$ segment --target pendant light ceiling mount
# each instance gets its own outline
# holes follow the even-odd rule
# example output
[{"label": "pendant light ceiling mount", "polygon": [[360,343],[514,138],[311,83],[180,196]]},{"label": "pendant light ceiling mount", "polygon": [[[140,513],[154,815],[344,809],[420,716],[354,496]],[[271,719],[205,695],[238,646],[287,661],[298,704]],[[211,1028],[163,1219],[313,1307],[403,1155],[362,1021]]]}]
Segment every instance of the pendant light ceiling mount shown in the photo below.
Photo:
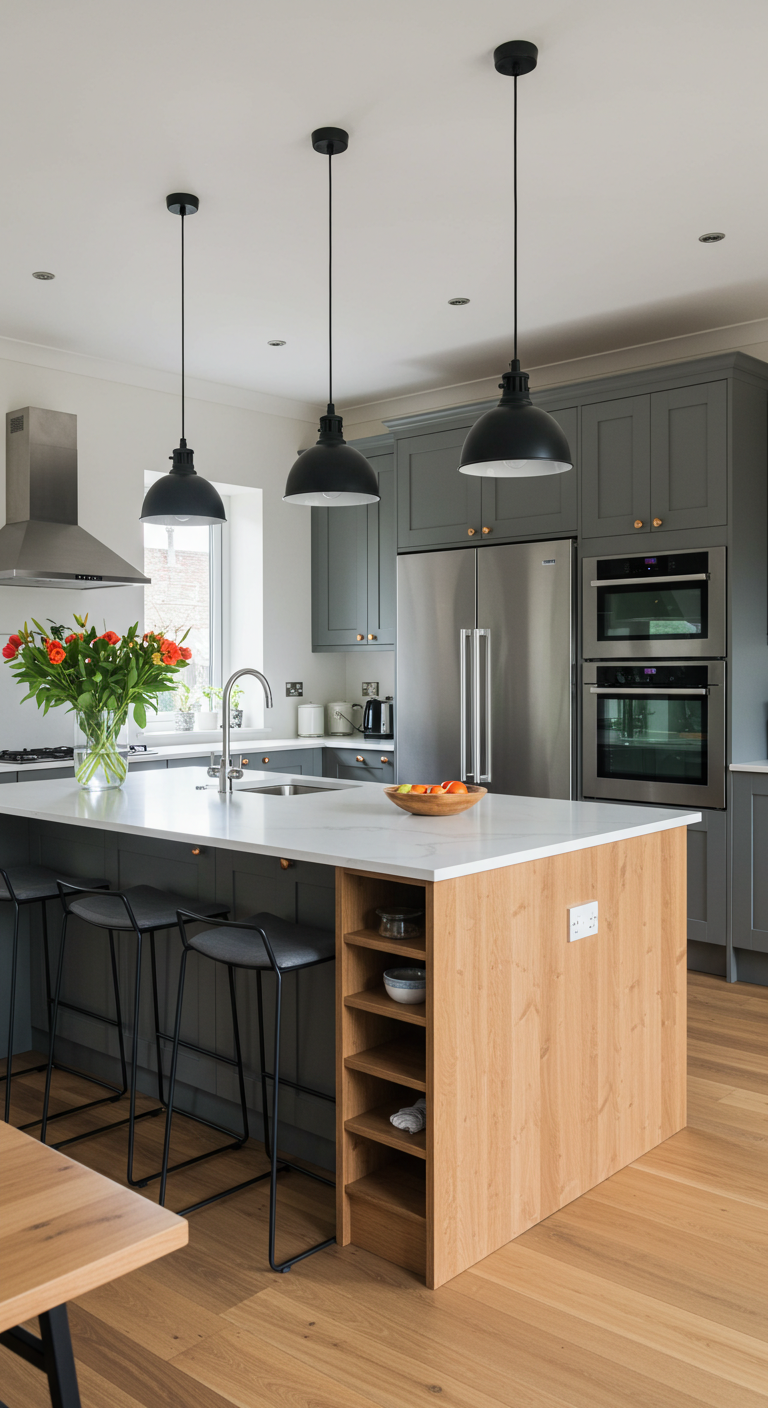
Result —
[{"label": "pendant light ceiling mount", "polygon": [[321,127],[311,133],[312,148],[319,154],[328,158],[328,368],[329,388],[326,414],[320,417],[318,440],[314,446],[300,453],[290,472],[285,486],[284,501],[304,506],[329,507],[357,506],[378,501],[380,497],[377,477],[371,465],[360,452],[344,442],[342,417],[336,413],[333,397],[333,351],[332,322],[333,304],[332,257],[333,251],[332,158],[347,151],[350,135],[343,129],[335,127]]},{"label": "pendant light ceiling mount", "polygon": [[463,445],[459,471],[471,476],[501,478],[532,477],[564,472],[572,468],[572,455],[566,438],[559,424],[541,408],[533,406],[529,392],[529,376],[521,370],[518,358],[518,314],[517,107],[517,79],[537,68],[538,47],[529,41],[513,40],[499,45],[494,52],[494,64],[497,72],[514,79],[513,195],[514,211],[513,260],[514,316],[514,355],[508,372],[503,373],[500,388],[503,393],[498,405],[480,417],[470,431]]},{"label": "pendant light ceiling mount", "polygon": [[177,192],[166,196],[166,206],[169,212],[181,218],[181,434],[179,446],[172,451],[172,470],[156,481],[150,488],[145,497],[140,517],[141,521],[172,526],[184,525],[193,526],[221,524],[227,520],[220,494],[209,481],[197,475],[194,465],[194,451],[187,446],[185,435],[185,287],[184,226],[185,218],[199,211],[199,198],[191,193]]}]

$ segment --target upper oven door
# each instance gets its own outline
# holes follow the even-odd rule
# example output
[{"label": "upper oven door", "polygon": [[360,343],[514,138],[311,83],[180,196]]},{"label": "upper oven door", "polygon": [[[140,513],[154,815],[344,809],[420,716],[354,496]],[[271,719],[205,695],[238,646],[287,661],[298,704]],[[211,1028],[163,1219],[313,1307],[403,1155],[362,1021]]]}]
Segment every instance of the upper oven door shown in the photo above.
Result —
[{"label": "upper oven door", "polygon": [[647,667],[627,663],[623,666],[591,664],[584,667],[584,701],[583,790],[585,796],[618,800],[724,808],[725,799],[725,662],[696,665],[679,662]]},{"label": "upper oven door", "polygon": [[585,659],[649,659],[714,658],[726,656],[725,567],[725,547],[704,550],[642,557],[587,558],[583,563],[583,654]]}]

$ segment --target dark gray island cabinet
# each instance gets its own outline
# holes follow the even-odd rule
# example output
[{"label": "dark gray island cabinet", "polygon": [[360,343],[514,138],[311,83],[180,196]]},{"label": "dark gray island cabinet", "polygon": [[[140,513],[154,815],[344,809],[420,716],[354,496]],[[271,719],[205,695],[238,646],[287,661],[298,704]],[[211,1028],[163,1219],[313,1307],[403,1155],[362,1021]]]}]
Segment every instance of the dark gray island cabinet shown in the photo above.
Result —
[{"label": "dark gray island cabinet", "polygon": [[732,854],[731,925],[735,976],[744,981],[765,984],[768,980],[768,761],[731,766],[732,795],[731,834]]}]

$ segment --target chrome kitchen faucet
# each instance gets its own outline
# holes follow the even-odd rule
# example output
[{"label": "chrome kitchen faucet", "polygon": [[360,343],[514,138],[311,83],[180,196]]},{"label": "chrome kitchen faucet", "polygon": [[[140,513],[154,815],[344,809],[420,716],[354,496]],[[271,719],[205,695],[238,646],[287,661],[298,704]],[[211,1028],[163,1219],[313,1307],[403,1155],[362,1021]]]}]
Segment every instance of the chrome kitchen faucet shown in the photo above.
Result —
[{"label": "chrome kitchen faucet", "polygon": [[256,669],[246,667],[234,672],[225,684],[222,695],[222,753],[219,767],[214,766],[214,754],[207,772],[210,777],[218,777],[218,790],[220,794],[226,794],[232,790],[232,781],[243,777],[242,768],[230,767],[230,699],[232,687],[237,680],[246,674],[259,679],[264,691],[267,708],[273,708],[272,692],[266,677]]}]

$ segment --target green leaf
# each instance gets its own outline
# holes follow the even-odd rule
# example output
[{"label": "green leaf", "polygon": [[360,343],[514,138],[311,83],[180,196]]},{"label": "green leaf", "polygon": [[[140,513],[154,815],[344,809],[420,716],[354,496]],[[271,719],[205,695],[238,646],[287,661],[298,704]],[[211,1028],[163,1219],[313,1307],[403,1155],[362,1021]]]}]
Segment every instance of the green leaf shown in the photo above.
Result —
[{"label": "green leaf", "polygon": [[134,713],[134,719],[138,726],[142,729],[146,728],[146,712],[143,703],[137,702],[134,706],[133,715]]},{"label": "green leaf", "polygon": [[77,708],[81,710],[88,709],[93,703],[93,693],[86,691],[78,696],[77,701]]}]

